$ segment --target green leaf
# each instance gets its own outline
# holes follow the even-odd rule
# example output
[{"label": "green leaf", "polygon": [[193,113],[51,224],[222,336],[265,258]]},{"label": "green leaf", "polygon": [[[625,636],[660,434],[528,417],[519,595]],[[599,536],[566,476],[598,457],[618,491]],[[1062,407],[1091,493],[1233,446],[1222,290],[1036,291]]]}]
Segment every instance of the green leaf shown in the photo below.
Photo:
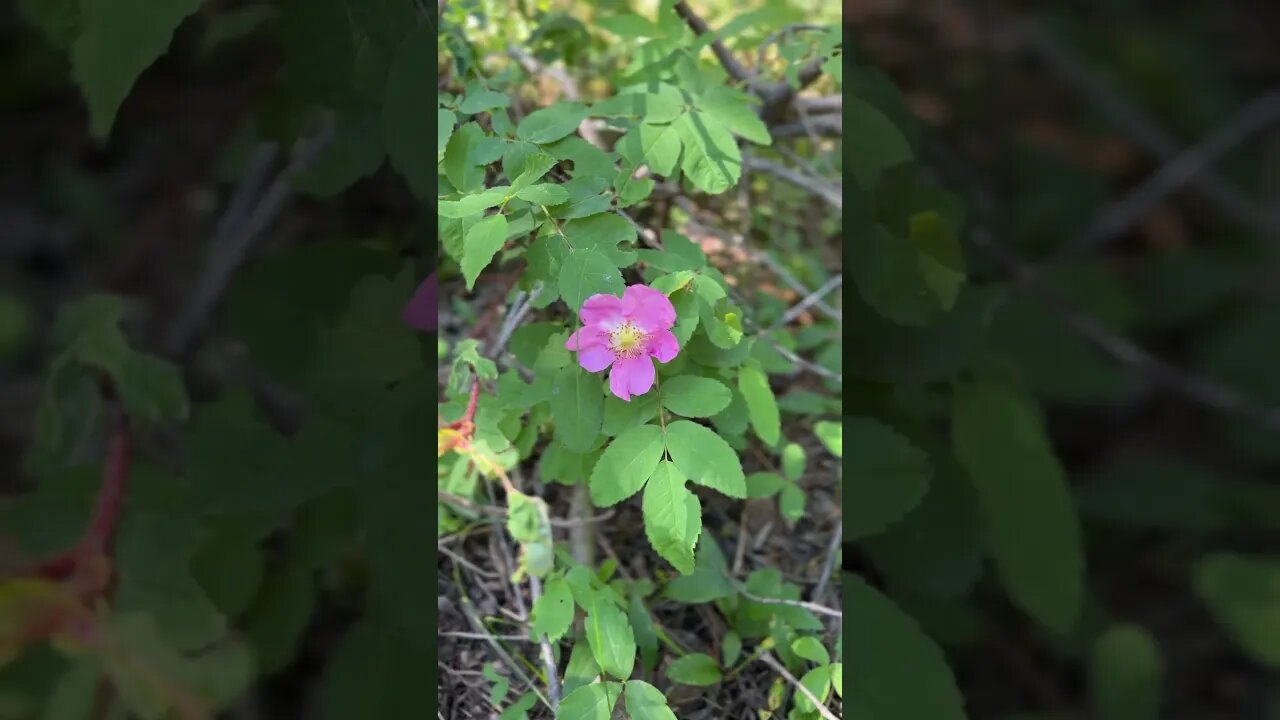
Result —
[{"label": "green leaf", "polygon": [[284,62],[284,78],[289,92],[302,100],[322,102],[332,105],[348,99],[356,82],[355,67],[357,52],[352,23],[344,0],[289,0],[283,4],[277,26]]},{"label": "green leaf", "polygon": [[[443,163],[446,179],[460,192],[473,192],[480,189],[484,179],[484,169],[473,161],[473,152],[487,136],[476,122],[469,122],[457,128],[448,141],[444,154]],[[399,127],[399,119],[391,120],[391,112],[399,105],[386,102],[383,109],[384,125],[384,134],[393,165],[403,173],[412,172],[408,177],[416,179],[410,183],[417,195],[431,187],[420,183],[424,170],[416,164],[416,157],[408,157],[403,169],[398,163],[395,136],[402,131]],[[397,78],[397,68],[393,66],[387,89],[391,90]],[[420,76],[415,75],[414,80],[420,80]],[[389,122],[397,127],[388,127]],[[420,133],[421,127],[414,126]]]},{"label": "green leaf", "polygon": [[665,696],[655,686],[640,680],[631,680],[626,683],[625,690],[625,704],[628,715],[631,720],[676,720],[676,717],[668,705]]},{"label": "green leaf", "polygon": [[788,480],[792,482],[798,481],[803,474],[805,469],[806,458],[804,448],[796,443],[789,443],[783,448],[782,455],[782,463],[783,473]]},{"label": "green leaf", "polygon": [[1016,603],[1050,629],[1066,633],[1077,621],[1083,596],[1084,557],[1079,522],[1062,468],[1045,433],[1041,419],[1034,405],[1004,388],[989,384],[969,383],[956,389],[952,411],[952,438],[956,453],[978,490],[988,526],[988,544],[1004,582]]},{"label": "green leaf", "polygon": [[182,21],[199,8],[201,0],[173,0],[159,5],[139,0],[80,0],[80,34],[71,47],[71,75],[81,89],[89,109],[91,134],[100,141],[108,136],[119,108],[140,75],[168,49],[172,36]]},{"label": "green leaf", "polygon": [[796,639],[792,644],[792,650],[797,656],[811,661],[820,665],[826,665],[830,663],[830,657],[826,649],[818,638],[811,636],[806,636]]},{"label": "green leaf", "polygon": [[[825,703],[830,693],[831,687],[831,672],[829,668],[824,666],[811,669],[800,680],[801,685],[810,691],[821,703]],[[795,699],[795,707],[797,711],[803,713],[816,712],[816,708],[806,695],[798,693]]]},{"label": "green leaf", "polygon": [[347,720],[358,717],[396,718],[413,717],[421,706],[421,680],[417,672],[434,654],[433,648],[412,643],[402,634],[367,616],[350,630],[338,645],[325,669],[323,690],[319,704],[322,720]]},{"label": "green leaf", "polygon": [[858,498],[847,521],[851,524],[850,539],[856,539],[876,534],[900,519],[920,503],[928,488],[932,475],[932,467],[926,454],[887,426],[866,418],[849,418],[852,444],[848,482],[852,497]]},{"label": "green leaf", "polygon": [[783,518],[792,526],[803,517],[806,500],[803,490],[796,483],[787,483],[782,488],[779,497],[779,511]]},{"label": "green leaf", "polygon": [[517,126],[516,132],[518,139],[538,144],[546,144],[554,142],[574,132],[588,114],[586,107],[578,102],[559,102],[551,106],[533,111],[523,118]]},{"label": "green leaf", "polygon": [[736,663],[741,656],[742,646],[742,640],[738,633],[730,630],[725,635],[722,641],[722,666],[729,667]]},{"label": "green leaf", "polygon": [[480,91],[468,94],[458,107],[460,113],[473,114],[508,107],[512,104],[509,94],[488,90],[480,90]]},{"label": "green leaf", "polygon": [[53,46],[60,50],[69,49],[80,31],[80,3],[76,0],[20,0],[16,5],[19,14],[28,22],[41,30]]},{"label": "green leaf", "polygon": [[[600,673],[600,669],[588,644],[580,634],[573,643],[568,664],[565,669],[563,691],[566,698],[574,693],[577,688],[593,683]],[[561,710],[565,707],[562,701]]]},{"label": "green leaf", "polygon": [[[871,558],[889,586],[927,596],[955,598],[968,592],[981,575],[986,551],[983,534],[985,530],[976,492],[971,482],[946,446],[925,448],[935,466],[929,489],[922,502],[902,519],[877,535],[858,541]],[[941,547],[948,548],[946,553],[936,552]]]},{"label": "green leaf", "polygon": [[442,217],[449,218],[463,218],[477,215],[488,209],[502,204],[506,200],[509,189],[506,185],[487,189],[481,192],[464,196],[459,201],[439,201],[437,213]]},{"label": "green leaf", "polygon": [[332,139],[320,152],[311,165],[295,177],[295,185],[304,193],[325,198],[336,195],[361,178],[371,174],[378,170],[386,156],[377,115],[367,112],[358,114],[338,113]]},{"label": "green leaf", "polygon": [[721,681],[721,671],[714,658],[702,653],[692,653],[681,657],[668,666],[666,673],[667,677],[675,682],[687,685],[702,686],[711,686]]},{"label": "green leaf", "polygon": [[604,397],[599,377],[573,363],[566,366],[557,373],[552,385],[550,404],[555,422],[555,439],[571,451],[584,452],[592,449],[601,430],[604,412]]},{"label": "green leaf", "polygon": [[326,329],[322,342],[314,354],[313,365],[306,377],[305,389],[309,401],[334,413],[348,414],[384,404],[387,385],[413,376],[421,366],[419,344],[414,332],[400,321],[400,310],[412,293],[414,279],[411,267],[405,267],[394,280],[376,275],[367,276],[353,288],[347,308],[335,324]]},{"label": "green leaf", "polygon": [[668,461],[662,461],[652,474],[645,487],[642,508],[646,534],[652,547],[683,574],[687,575],[694,572],[695,560],[694,550],[701,532],[701,507],[698,499],[685,485],[686,479],[676,466]]},{"label": "green leaf", "polygon": [[653,22],[644,17],[634,13],[627,13],[598,19],[600,26],[614,34],[624,38],[646,38],[661,37],[661,32]]},{"label": "green leaf", "polygon": [[681,150],[681,139],[679,130],[674,124],[662,125],[640,124],[634,131],[639,150],[646,164],[658,175],[670,176],[677,165]]},{"label": "green leaf", "polygon": [[608,294],[621,297],[625,288],[625,283],[618,267],[600,251],[579,249],[572,251],[562,264],[559,275],[559,291],[566,304],[576,312],[580,311],[585,300],[595,294]]},{"label": "green leaf", "polygon": [[536,184],[516,192],[516,197],[529,202],[545,206],[555,205],[567,201],[569,197],[569,192],[558,184],[546,183],[542,184]]},{"label": "green leaf", "polygon": [[576,250],[589,249],[598,251],[606,255],[617,266],[629,265],[635,261],[636,255],[617,246],[634,242],[637,238],[637,230],[629,220],[614,213],[600,212],[589,216],[572,220],[564,225],[563,232],[568,243]]},{"label": "green leaf", "polygon": [[723,554],[715,540],[710,534],[705,534],[700,537],[695,560],[695,568],[693,574],[675,578],[668,584],[664,592],[665,596],[679,602],[694,604],[704,603],[732,596],[736,593],[726,576],[728,568]]},{"label": "green leaf", "polygon": [[651,670],[655,667],[658,656],[658,640],[652,618],[639,591],[633,586],[629,594],[628,615],[637,643],[643,668]]},{"label": "green leaf", "polygon": [[197,551],[190,563],[192,574],[220,612],[230,618],[237,618],[243,614],[255,597],[264,576],[265,560],[258,546],[260,538],[241,527],[233,527],[218,533]]},{"label": "green leaf", "polygon": [[839,457],[845,457],[845,425],[827,420],[823,420],[813,424],[813,432],[832,455]]},{"label": "green leaf", "polygon": [[964,264],[956,231],[938,211],[928,210],[914,215],[909,220],[909,230],[910,238],[918,250],[918,263],[924,280],[942,310],[949,311],[953,307],[961,286],[966,280]]},{"label": "green leaf", "polygon": [[767,127],[760,119],[755,110],[748,102],[751,97],[726,85],[712,85],[697,101],[699,109],[704,111],[734,133],[760,145],[771,145],[772,139]]},{"label": "green leaf", "polygon": [[662,459],[663,447],[663,437],[661,429],[654,425],[643,425],[631,429],[618,436],[605,450],[593,469],[589,482],[592,501],[598,507],[608,507],[634,495],[654,473]]},{"label": "green leaf", "polygon": [[709,417],[718,413],[728,406],[732,398],[729,388],[722,383],[712,379],[689,375],[681,375],[667,381],[660,389],[664,407],[673,412],[688,417]]},{"label": "green leaf", "polygon": [[878,108],[855,96],[845,97],[844,112],[845,129],[843,137],[852,144],[845,148],[855,160],[851,168],[858,184],[866,189],[874,188],[876,181],[885,170],[911,160],[913,153],[909,143],[899,130]]},{"label": "green leaf", "polygon": [[[932,293],[921,266],[920,254],[908,241],[893,234],[882,225],[877,225],[854,248],[852,261],[855,284],[863,300],[887,319],[899,324],[919,326],[926,325],[943,309],[939,299]],[[954,295],[949,299],[954,303]]]},{"label": "green leaf", "polygon": [[688,286],[695,276],[694,271],[684,270],[661,276],[648,283],[650,287],[668,296]]},{"label": "green leaf", "polygon": [[742,158],[736,142],[729,130],[710,114],[699,111],[684,114],[673,123],[684,149],[681,168],[696,188],[711,194],[719,194],[735,186],[741,177]]},{"label": "green leaf", "polygon": [[[425,198],[433,196],[437,181],[437,162],[430,156],[425,129],[431,126],[431,113],[435,110],[442,127],[438,132],[437,159],[444,136],[445,120],[430,94],[423,85],[422,78],[434,72],[436,39],[431,27],[424,24],[410,31],[401,44],[391,64],[382,98],[382,132],[392,166],[405,177],[416,197]],[[456,189],[465,192],[471,191],[483,175],[470,163],[469,154],[473,145],[483,133],[474,123],[468,123],[449,136],[444,152],[446,176]],[[454,118],[449,116],[447,126],[451,129]]]},{"label": "green leaf", "polygon": [[658,124],[671,122],[684,111],[684,99],[679,90],[673,86],[665,83],[657,83],[655,87],[647,83],[626,90],[620,94],[606,98],[592,106],[592,115],[633,118],[649,124]]},{"label": "green leaf", "polygon": [[533,605],[531,612],[531,628],[536,637],[544,635],[552,642],[558,642],[572,625],[574,610],[573,599],[567,582],[559,575],[554,575],[548,579],[543,588],[543,593]]},{"label": "green leaf", "polygon": [[[279,381],[293,376],[309,362],[322,329],[344,312],[351,288],[366,274],[391,275],[400,265],[389,254],[348,242],[329,241],[278,251],[259,258],[237,271],[227,299],[227,319],[230,333],[246,344],[253,362]],[[290,303],[276,302],[277,297],[290,297]]]},{"label": "green leaf", "polygon": [[507,241],[508,221],[504,215],[492,215],[478,222],[467,231],[464,242],[463,258],[461,264],[466,283],[467,289],[471,290],[480,272],[491,263],[494,257]]},{"label": "green leaf", "polygon": [[773,447],[780,441],[780,416],[775,397],[766,374],[755,364],[746,364],[740,368],[738,376],[738,387],[746,402],[751,425],[760,439],[768,446]]},{"label": "green leaf", "polygon": [[692,481],[717,490],[731,497],[746,498],[745,478],[738,455],[725,440],[706,427],[687,420],[680,420],[669,424],[666,429],[665,442],[666,449],[676,466]]},{"label": "green leaf", "polygon": [[287,667],[294,658],[299,642],[311,620],[317,604],[318,586],[311,566],[292,556],[283,566],[267,574],[260,590],[243,623],[244,632],[253,649],[260,673],[264,676],[271,676]]},{"label": "green leaf", "polygon": [[611,682],[603,682],[580,687],[567,694],[562,701],[555,716],[556,720],[609,720],[613,715],[613,709],[623,689],[621,683]]},{"label": "green leaf", "polygon": [[746,476],[745,481],[747,492],[747,498],[760,498],[769,497],[779,492],[788,482],[775,473],[767,472],[756,472]]},{"label": "green leaf", "polygon": [[846,632],[860,639],[850,646],[850,693],[844,695],[843,712],[849,717],[872,718],[928,718],[932,720],[965,720],[964,702],[942,652],[933,640],[924,634],[913,619],[856,575],[846,574],[844,581]]},{"label": "green leaf", "polygon": [[1157,720],[1160,714],[1163,669],[1159,648],[1151,635],[1140,627],[1132,625],[1119,625],[1111,628],[1094,642],[1089,673],[1093,704],[1098,720]]},{"label": "green leaf", "polygon": [[591,605],[584,622],[586,637],[598,665],[606,673],[624,681],[630,677],[633,669],[637,647],[632,629],[626,617],[613,601],[611,594],[606,591],[597,590],[592,592]]},{"label": "green leaf", "polygon": [[629,401],[624,401],[610,393],[605,397],[605,408],[602,432],[611,437],[615,437],[632,428],[645,424],[654,418],[657,413],[657,398],[653,393],[638,397],[634,397]]},{"label": "green leaf", "polygon": [[1194,569],[1193,586],[1196,594],[1206,605],[1215,620],[1247,655],[1270,668],[1280,668],[1280,560],[1270,557],[1256,557],[1222,553],[1210,555],[1200,560]]}]

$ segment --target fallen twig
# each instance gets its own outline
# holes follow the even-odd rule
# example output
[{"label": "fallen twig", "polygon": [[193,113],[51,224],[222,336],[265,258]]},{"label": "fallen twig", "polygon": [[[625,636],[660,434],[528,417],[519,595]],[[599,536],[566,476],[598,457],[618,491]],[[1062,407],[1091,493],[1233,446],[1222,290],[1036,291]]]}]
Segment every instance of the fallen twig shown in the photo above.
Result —
[{"label": "fallen twig", "polygon": [[841,720],[832,712],[805,686],[768,652],[763,652],[758,659],[764,662],[781,675],[809,700],[826,720]]},{"label": "fallen twig", "polygon": [[842,211],[842,189],[837,185],[830,184],[769,160],[752,156],[745,156],[743,160],[744,164],[754,170],[766,172],[816,195],[837,210]]}]

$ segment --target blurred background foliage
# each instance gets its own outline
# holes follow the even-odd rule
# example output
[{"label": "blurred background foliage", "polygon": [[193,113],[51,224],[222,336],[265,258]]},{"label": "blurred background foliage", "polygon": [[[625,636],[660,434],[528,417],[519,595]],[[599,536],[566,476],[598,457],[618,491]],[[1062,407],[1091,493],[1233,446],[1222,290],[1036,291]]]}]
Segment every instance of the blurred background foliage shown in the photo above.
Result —
[{"label": "blurred background foliage", "polygon": [[[1072,637],[1054,637],[1018,618],[999,595],[982,590],[961,602],[900,598],[933,634],[946,642],[972,718],[1245,719],[1280,719],[1280,464],[1280,381],[1275,358],[1280,345],[1280,111],[1280,52],[1274,39],[1280,7],[1272,3],[1100,0],[1078,3],[886,0],[845,5],[855,58],[889,74],[922,124],[921,162],[969,208],[967,260],[972,276],[1007,291],[989,326],[990,370],[1024,385],[1043,402],[1054,444],[1067,467],[1083,521],[1088,559],[1088,610]],[[1144,203],[1135,191],[1186,149],[1219,135],[1227,151],[1210,162],[1185,164],[1184,182]],[[1196,150],[1181,161],[1206,157]]]}]

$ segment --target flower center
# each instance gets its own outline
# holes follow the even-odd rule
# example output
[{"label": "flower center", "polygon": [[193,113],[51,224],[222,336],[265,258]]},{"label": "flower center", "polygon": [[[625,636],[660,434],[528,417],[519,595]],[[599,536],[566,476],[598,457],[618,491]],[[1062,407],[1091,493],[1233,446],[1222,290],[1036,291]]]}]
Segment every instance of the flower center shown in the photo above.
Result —
[{"label": "flower center", "polygon": [[623,322],[622,324],[610,331],[610,350],[619,357],[630,358],[638,356],[644,347],[644,342],[647,336],[645,332],[630,322]]}]

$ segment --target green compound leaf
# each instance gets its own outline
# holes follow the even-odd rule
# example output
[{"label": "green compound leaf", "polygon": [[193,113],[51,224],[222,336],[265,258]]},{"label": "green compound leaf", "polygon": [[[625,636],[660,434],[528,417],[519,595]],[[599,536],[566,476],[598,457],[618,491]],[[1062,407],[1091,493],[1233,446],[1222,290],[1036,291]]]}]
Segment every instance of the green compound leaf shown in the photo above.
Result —
[{"label": "green compound leaf", "polygon": [[737,454],[727,442],[709,428],[687,420],[681,420],[668,424],[666,429],[665,442],[666,449],[676,466],[692,481],[717,490],[728,496],[741,499],[746,497],[746,483],[740,460]]},{"label": "green compound leaf", "polygon": [[592,501],[598,508],[611,506],[637,493],[658,467],[663,451],[663,437],[661,429],[657,426],[648,424],[633,428],[619,435],[603,452],[593,469],[589,482]]}]

